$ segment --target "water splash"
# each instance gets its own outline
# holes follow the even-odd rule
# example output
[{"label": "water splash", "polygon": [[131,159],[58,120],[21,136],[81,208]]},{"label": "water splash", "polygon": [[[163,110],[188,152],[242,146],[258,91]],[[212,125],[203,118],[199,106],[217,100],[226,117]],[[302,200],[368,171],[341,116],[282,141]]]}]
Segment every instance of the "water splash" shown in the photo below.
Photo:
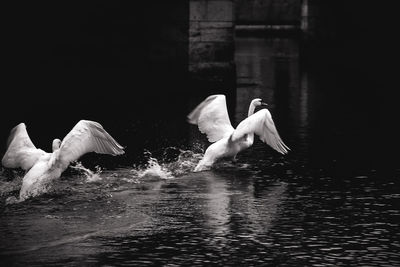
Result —
[{"label": "water splash", "polygon": [[151,152],[147,151],[144,152],[145,157],[147,158],[147,162],[142,166],[134,166],[133,173],[136,176],[140,178],[153,179],[169,179],[177,177],[193,171],[195,167],[202,157],[202,153],[197,153],[190,150],[185,150],[174,147],[167,147],[163,152],[162,158],[159,160],[153,156]]},{"label": "water splash", "polygon": [[160,165],[157,159],[152,156],[151,152],[145,150],[144,154],[146,158],[148,158],[146,163],[142,166],[137,167],[137,166],[132,170],[133,174],[141,179],[144,178],[149,179],[153,178],[162,179],[169,179],[173,178],[173,176],[171,172],[167,169]]},{"label": "water splash", "polygon": [[[196,166],[203,156],[203,151],[199,151],[185,150],[173,147],[169,147],[164,151],[163,160],[164,161],[163,166],[169,170],[175,176],[179,176],[193,171]],[[177,156],[171,158],[167,152],[171,150],[175,152]]]},{"label": "water splash", "polygon": [[102,172],[102,171],[101,167],[97,166],[94,168],[96,168],[95,172],[91,171],[91,170],[84,167],[81,162],[77,162],[73,165],[70,165],[71,168],[77,170],[81,173],[86,177],[86,182],[95,182],[100,181],[103,179],[99,176]]},{"label": "water splash", "polygon": [[12,171],[11,176],[7,175],[1,175],[0,184],[0,197],[8,196],[17,192],[19,192],[22,182],[24,175],[16,171]]},{"label": "water splash", "polygon": [[18,203],[19,201],[18,197],[19,191],[21,187],[23,178],[24,177],[24,173],[17,170],[7,170],[7,171],[3,169],[0,175],[0,199],[4,199],[4,201],[5,205],[9,205],[11,204]]}]

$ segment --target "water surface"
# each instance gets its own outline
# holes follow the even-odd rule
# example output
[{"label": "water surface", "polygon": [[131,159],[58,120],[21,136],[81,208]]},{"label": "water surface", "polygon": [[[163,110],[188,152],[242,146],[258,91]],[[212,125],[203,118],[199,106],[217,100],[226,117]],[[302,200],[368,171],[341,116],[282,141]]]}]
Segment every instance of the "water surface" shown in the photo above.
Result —
[{"label": "water surface", "polygon": [[[236,124],[245,117],[250,99],[260,96],[267,103],[283,140],[292,150],[288,156],[280,155],[258,140],[252,147],[239,155],[237,163],[221,162],[210,171],[193,173],[193,169],[202,156],[206,143],[194,134],[186,138],[192,142],[184,148],[178,141],[166,141],[155,151],[144,152],[141,160],[119,168],[84,167],[78,164],[66,171],[47,193],[21,203],[5,205],[7,197],[18,195],[22,174],[2,170],[0,184],[0,237],[0,261],[1,265],[32,266],[121,265],[154,265],[177,266],[185,265],[306,266],[399,266],[400,235],[399,230],[400,213],[398,206],[400,195],[399,170],[388,176],[383,176],[365,153],[377,152],[372,148],[346,152],[346,139],[351,138],[360,149],[365,135],[359,135],[364,128],[363,116],[356,111],[351,112],[345,107],[339,114],[347,114],[360,120],[358,125],[327,123],[326,118],[335,120],[328,99],[340,99],[343,90],[327,91],[321,88],[329,74],[319,75],[322,71],[313,71],[302,65],[302,53],[298,42],[290,38],[236,38],[237,86],[235,111],[232,117]],[[159,122],[169,133],[175,125]],[[338,86],[336,81],[328,87]]]}]

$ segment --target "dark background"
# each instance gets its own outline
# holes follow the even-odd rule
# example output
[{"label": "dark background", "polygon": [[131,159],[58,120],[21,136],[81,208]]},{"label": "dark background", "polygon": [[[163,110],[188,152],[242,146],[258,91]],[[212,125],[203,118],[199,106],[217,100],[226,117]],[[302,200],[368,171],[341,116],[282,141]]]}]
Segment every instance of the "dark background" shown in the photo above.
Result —
[{"label": "dark background", "polygon": [[81,118],[99,121],[109,133],[132,153],[142,153],[142,148],[147,145],[149,149],[164,141],[160,136],[161,128],[160,124],[185,119],[183,114],[187,107],[182,108],[179,104],[184,97],[187,80],[188,52],[188,1],[155,1],[77,1],[59,2],[49,1],[8,3],[3,9],[6,13],[5,35],[3,35],[3,68],[2,103],[0,110],[3,117],[1,128],[1,154],[5,148],[5,142],[10,129],[20,122],[26,122],[30,136],[35,145],[47,151],[51,149],[52,138],[63,138]]},{"label": "dark background", "polygon": [[[305,62],[320,75],[321,85],[319,94],[324,95],[325,101],[320,103],[321,107],[317,112],[319,132],[325,129],[341,129],[338,140],[328,140],[332,133],[319,134],[326,140],[313,140],[316,144],[320,143],[320,152],[323,153],[325,144],[330,144],[340,150],[343,157],[344,170],[358,168],[357,164],[366,164],[373,168],[375,167],[384,173],[400,166],[399,158],[396,154],[399,148],[398,106],[396,97],[399,84],[397,76],[398,48],[395,7],[393,3],[379,3],[375,1],[320,1],[321,18],[316,33],[316,38],[308,43]],[[314,157],[319,157],[317,152]]]},{"label": "dark background", "polygon": [[[124,163],[131,163],[133,158],[142,152],[143,148],[152,149],[162,146],[169,142],[184,142],[187,131],[185,116],[192,107],[185,100],[195,93],[188,74],[188,52],[189,2],[183,0],[157,1],[74,1],[62,2],[46,1],[34,2],[24,1],[2,4],[5,22],[3,26],[2,93],[0,110],[2,117],[0,140],[2,154],[10,128],[21,122],[26,122],[32,141],[39,147],[50,151],[52,138],[63,138],[76,122],[83,118],[99,121],[119,142],[128,148]],[[302,62],[309,68],[321,69],[321,80],[326,81],[330,79],[335,86],[328,85],[321,92],[327,100],[322,104],[330,106],[318,115],[318,123],[320,131],[332,124],[344,124],[355,137],[342,144],[344,150],[350,151],[371,148],[371,160],[379,163],[383,167],[398,165],[398,157],[391,155],[398,150],[398,107],[397,40],[396,8],[394,3],[371,1],[319,1],[320,15],[315,35],[304,42]]]}]

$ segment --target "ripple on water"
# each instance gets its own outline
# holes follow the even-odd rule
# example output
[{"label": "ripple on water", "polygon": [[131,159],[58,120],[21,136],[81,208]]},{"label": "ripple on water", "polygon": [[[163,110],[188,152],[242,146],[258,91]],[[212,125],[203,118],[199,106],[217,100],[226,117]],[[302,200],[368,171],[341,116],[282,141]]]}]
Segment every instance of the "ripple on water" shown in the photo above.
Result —
[{"label": "ripple on water", "polygon": [[[37,198],[1,208],[0,233],[3,238],[0,246],[1,256],[8,255],[8,262],[24,264],[41,263],[56,265],[65,262],[112,265],[117,262],[122,264],[139,265],[145,263],[155,265],[205,265],[258,265],[313,266],[362,265],[371,266],[398,265],[399,235],[396,217],[399,213],[396,203],[399,197],[399,183],[381,182],[367,178],[342,181],[338,190],[337,181],[321,173],[322,178],[298,175],[295,169],[278,176],[260,171],[255,166],[225,163],[208,172],[191,173],[198,159],[186,151],[181,158],[151,159],[144,166],[111,170],[84,170],[82,166],[63,176],[54,186],[51,191]],[[16,193],[17,181],[2,181],[4,197]],[[96,173],[100,179],[90,180]]]}]

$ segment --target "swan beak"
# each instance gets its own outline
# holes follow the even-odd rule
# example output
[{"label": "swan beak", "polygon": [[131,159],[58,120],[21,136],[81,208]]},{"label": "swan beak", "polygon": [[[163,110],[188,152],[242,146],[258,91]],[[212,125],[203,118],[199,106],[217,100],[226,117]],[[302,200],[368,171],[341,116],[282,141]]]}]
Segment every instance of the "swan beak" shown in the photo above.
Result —
[{"label": "swan beak", "polygon": [[267,106],[269,104],[262,102],[261,101],[261,106]]}]

